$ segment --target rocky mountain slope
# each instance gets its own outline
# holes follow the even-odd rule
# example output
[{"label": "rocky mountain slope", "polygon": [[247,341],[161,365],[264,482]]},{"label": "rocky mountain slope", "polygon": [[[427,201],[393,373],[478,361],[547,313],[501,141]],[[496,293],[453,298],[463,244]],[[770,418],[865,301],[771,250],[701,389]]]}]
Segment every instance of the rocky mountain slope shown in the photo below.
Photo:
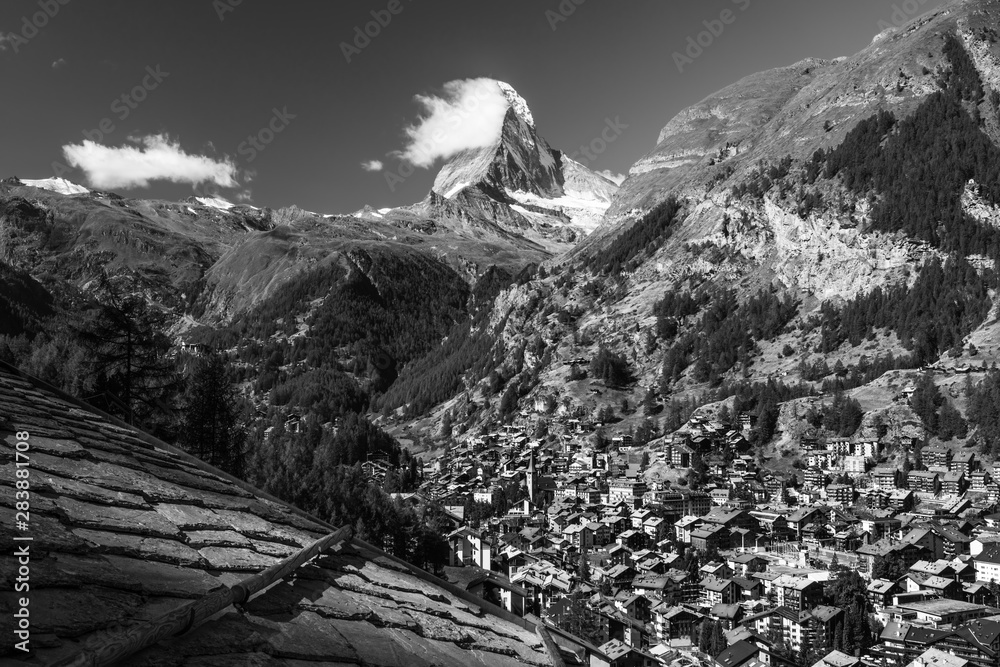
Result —
[{"label": "rocky mountain slope", "polygon": [[510,105],[495,143],[482,148],[466,150],[453,158],[442,167],[436,178],[430,196],[422,205],[440,217],[453,217],[457,208],[462,218],[487,220],[534,240],[556,252],[563,251],[595,228],[617,190],[617,185],[552,148],[538,133],[527,102],[508,84],[497,82]]},{"label": "rocky mountain slope", "polygon": [[[897,396],[922,368],[931,368],[948,401],[963,409],[966,399],[959,380],[970,368],[973,381],[1000,356],[996,311],[991,309],[996,283],[993,241],[949,242],[961,234],[992,239],[998,202],[979,179],[994,183],[988,169],[954,163],[957,136],[995,152],[998,135],[998,1],[966,0],[946,5],[898,29],[878,35],[861,54],[832,61],[810,60],[748,77],[680,113],[665,126],[654,149],[635,163],[599,227],[543,276],[499,294],[484,333],[505,361],[494,369],[467,376],[464,391],[405,429],[433,433],[442,420],[469,434],[499,417],[532,420],[550,413],[615,414],[611,432],[635,429],[651,415],[659,429],[678,406],[733,404],[715,402],[742,391],[744,409],[758,409],[762,388],[777,382],[789,407],[780,411],[775,442],[789,448],[800,425],[793,407],[804,401],[823,406],[840,386],[861,401],[867,424],[887,422],[893,433],[935,437]],[[937,192],[941,228],[924,233],[906,225],[910,215],[892,208],[907,198],[908,187]],[[863,185],[854,178],[885,153],[939,155],[911,174],[876,176]],[[613,387],[587,368],[602,347],[616,353],[629,369],[632,381]],[[666,223],[653,214],[654,206],[674,196],[681,210]],[[929,285],[942,266],[952,293]],[[934,319],[947,302],[957,307],[951,320]],[[880,319],[872,314],[873,304],[900,314]],[[687,312],[671,304],[690,295],[695,304]],[[892,114],[888,128],[876,127],[875,114]],[[855,323],[864,334],[857,340],[843,332]],[[919,136],[949,137],[920,145]],[[959,279],[947,267],[967,266]],[[786,314],[781,307],[784,299],[795,307]],[[966,178],[956,189],[956,170]],[[651,399],[649,410],[636,408]]]},{"label": "rocky mountain slope", "polygon": [[[653,421],[658,433],[697,406],[774,412],[780,426],[766,438],[787,449],[797,427],[794,417],[846,390],[867,410],[864,428],[912,429],[914,414],[895,399],[920,368],[937,367],[939,383],[960,410],[966,399],[953,377],[1000,357],[1000,329],[996,325],[996,261],[1000,256],[1000,148],[1000,48],[996,45],[1000,0],[961,0],[878,36],[860,54],[831,61],[811,60],[746,77],[667,121],[654,149],[638,160],[620,188],[553,149],[540,136],[525,100],[499,83],[510,104],[495,144],[457,155],[443,167],[426,199],[410,206],[329,217],[293,209],[258,209],[199,198],[180,203],[130,200],[61,183],[9,181],[0,186],[0,250],[11,295],[46,289],[57,305],[85,292],[102,269],[131,276],[135,285],[186,322],[180,331],[215,331],[227,345],[253,339],[245,364],[275,358],[260,391],[327,364],[359,385],[381,424],[401,437],[433,441],[444,433],[464,435],[506,420],[559,412],[598,417],[622,431]],[[25,322],[45,316],[22,308]]]}]

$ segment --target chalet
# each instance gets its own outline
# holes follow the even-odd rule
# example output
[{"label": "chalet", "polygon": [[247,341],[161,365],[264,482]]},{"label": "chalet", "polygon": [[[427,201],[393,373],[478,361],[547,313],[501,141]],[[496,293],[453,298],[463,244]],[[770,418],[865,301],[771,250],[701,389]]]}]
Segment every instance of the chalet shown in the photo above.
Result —
[{"label": "chalet", "polygon": [[905,587],[906,592],[910,593],[919,592],[927,592],[942,598],[957,600],[964,598],[964,590],[961,583],[953,579],[921,572],[910,571],[901,582]]},{"label": "chalet", "polygon": [[802,577],[792,577],[785,575],[782,580],[775,581],[774,586],[777,592],[778,604],[798,612],[805,611],[818,604],[823,599],[823,586],[821,582]]},{"label": "chalet", "polygon": [[912,491],[933,494],[937,494],[941,488],[939,476],[937,472],[930,470],[921,471],[919,470],[911,470],[907,476],[907,485]]},{"label": "chalet", "polygon": [[861,664],[861,659],[857,657],[851,656],[837,650],[833,650],[825,655],[823,658],[813,665],[813,667],[859,667]]},{"label": "chalet", "polygon": [[643,523],[642,529],[649,538],[655,542],[658,542],[666,536],[667,530],[667,523],[661,517],[648,517]]},{"label": "chalet", "polygon": [[930,553],[932,558],[937,559],[944,557],[944,547],[942,538],[939,534],[929,529],[923,528],[915,528],[904,535],[902,541],[903,544],[909,543],[925,549]]},{"label": "chalet", "polygon": [[826,486],[826,493],[829,500],[846,504],[853,502],[855,492],[852,484],[831,484]]},{"label": "chalet", "polygon": [[752,600],[757,600],[762,598],[764,593],[764,588],[763,584],[760,580],[743,577],[733,577],[732,581],[738,588],[741,602]]},{"label": "chalet", "polygon": [[787,490],[784,481],[774,476],[770,476],[764,479],[763,485],[768,498],[773,502],[785,502],[787,499]]},{"label": "chalet", "polygon": [[679,468],[691,468],[692,460],[696,452],[689,444],[683,443],[679,444],[675,442],[672,444],[671,461],[672,465]]},{"label": "chalet", "polygon": [[644,548],[647,539],[645,533],[629,529],[619,534],[616,539],[616,542],[625,546],[632,550],[636,550]]},{"label": "chalet", "polygon": [[983,551],[974,557],[974,565],[976,573],[976,582],[993,583],[1000,582],[1000,543],[994,543],[983,549]]},{"label": "chalet", "polygon": [[978,462],[974,451],[964,450],[954,455],[949,465],[949,470],[953,472],[958,472],[969,475],[977,470],[978,466]]},{"label": "chalet", "polygon": [[891,509],[895,512],[905,512],[911,510],[915,504],[915,497],[914,492],[908,489],[895,489],[889,494],[888,498],[887,507]]},{"label": "chalet", "polygon": [[730,541],[730,531],[726,527],[719,525],[710,525],[691,531],[691,546],[701,551],[718,550],[728,548]]},{"label": "chalet", "polygon": [[609,504],[614,505],[620,502],[624,502],[630,506],[637,508],[641,506],[643,496],[647,490],[647,486],[644,481],[633,479],[616,479],[609,483],[608,487],[609,499]]},{"label": "chalet", "polygon": [[624,565],[632,562],[630,549],[624,545],[619,543],[615,543],[608,548],[608,557],[611,565]]},{"label": "chalet", "polygon": [[613,587],[621,588],[631,583],[636,574],[633,568],[627,565],[617,565],[608,570],[607,575],[607,579]]},{"label": "chalet", "polygon": [[801,538],[804,529],[811,525],[824,523],[826,519],[826,515],[821,509],[814,507],[803,507],[797,509],[787,517],[788,528],[796,535]]},{"label": "chalet", "polygon": [[449,565],[453,566],[474,565],[487,570],[492,569],[493,543],[480,532],[467,527],[461,527],[448,535],[449,551]]},{"label": "chalet", "polygon": [[863,474],[867,471],[868,463],[870,459],[864,456],[844,456],[841,461],[844,472],[850,475],[855,476]]},{"label": "chalet", "polygon": [[677,541],[683,544],[689,544],[691,541],[691,532],[696,529],[701,520],[698,516],[685,516],[674,523],[675,537]]},{"label": "chalet", "polygon": [[730,578],[734,574],[732,569],[726,562],[709,562],[702,566],[699,571],[703,576],[707,576],[719,578]]},{"label": "chalet", "polygon": [[742,577],[747,577],[752,573],[762,570],[768,562],[765,558],[753,553],[743,553],[731,557],[728,562],[735,575]]},{"label": "chalet", "polygon": [[753,527],[753,520],[747,511],[719,507],[713,509],[702,517],[702,521],[706,524],[725,527],[730,529],[737,528],[745,528],[749,529]]},{"label": "chalet", "polygon": [[742,667],[749,665],[755,661],[760,653],[760,648],[754,644],[745,640],[741,640],[732,645],[727,648],[714,659],[715,667]]},{"label": "chalet", "polygon": [[824,484],[826,477],[823,469],[814,466],[806,469],[803,474],[803,480],[806,487],[811,488],[821,488]]},{"label": "chalet", "polygon": [[867,587],[868,598],[877,613],[883,609],[892,605],[894,596],[904,591],[904,587],[898,582],[882,579],[875,579]]},{"label": "chalet", "polygon": [[889,466],[879,466],[871,471],[871,479],[873,487],[879,489],[886,491],[891,491],[897,488],[898,471],[895,467]]},{"label": "chalet", "polygon": [[950,525],[934,525],[931,530],[939,536],[943,544],[943,557],[950,560],[970,553],[970,547],[972,538],[959,530],[956,526]]},{"label": "chalet", "polygon": [[596,652],[592,652],[590,656],[590,667],[642,667],[645,663],[645,658],[641,651],[617,639],[612,639],[600,646]]},{"label": "chalet", "polygon": [[696,614],[685,607],[661,603],[651,608],[654,627],[657,639],[661,642],[668,642],[672,640],[690,637],[694,626],[702,621],[702,617]]},{"label": "chalet", "polygon": [[745,619],[744,623],[753,627],[758,635],[770,638],[777,645],[786,644],[794,651],[799,651],[808,646],[825,646],[832,638],[834,629],[843,617],[843,610],[831,607],[818,605],[809,611],[790,608],[786,606],[780,606]]},{"label": "chalet", "polygon": [[594,547],[594,530],[589,526],[597,524],[572,524],[563,529],[562,533],[563,537],[579,550],[584,551],[588,551]]},{"label": "chalet", "polygon": [[921,457],[924,463],[928,468],[937,467],[948,469],[952,459],[952,450],[942,445],[936,445],[925,447],[921,450]]},{"label": "chalet", "polygon": [[970,489],[975,492],[986,492],[988,486],[992,481],[991,474],[987,471],[975,471],[970,473],[969,472]]},{"label": "chalet", "polygon": [[782,539],[788,537],[792,532],[789,528],[787,519],[783,513],[767,510],[751,510],[750,515],[757,523],[762,533],[769,536],[773,539]]},{"label": "chalet", "polygon": [[941,482],[940,487],[941,492],[948,495],[957,496],[961,494],[965,491],[966,483],[966,477],[964,472],[960,471],[950,471],[943,474],[940,479]]},{"label": "chalet", "polygon": [[832,467],[833,462],[836,457],[836,453],[834,451],[826,450],[819,450],[809,453],[806,459],[808,467],[813,468],[826,469]]},{"label": "chalet", "polygon": [[721,623],[724,630],[728,631],[734,629],[744,616],[743,607],[738,603],[728,604],[719,603],[712,606],[708,614],[709,617]]},{"label": "chalet", "polygon": [[732,604],[738,602],[740,595],[739,590],[735,583],[730,579],[725,579],[714,577],[707,577],[700,582],[702,593],[702,599],[705,606],[712,606],[718,604]]}]

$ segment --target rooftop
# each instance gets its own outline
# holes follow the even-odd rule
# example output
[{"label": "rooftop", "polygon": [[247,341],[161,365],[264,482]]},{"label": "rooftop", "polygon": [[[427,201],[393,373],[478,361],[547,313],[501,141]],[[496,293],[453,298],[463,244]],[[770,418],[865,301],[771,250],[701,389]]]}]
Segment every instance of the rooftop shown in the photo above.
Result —
[{"label": "rooftop", "polygon": [[[122,645],[129,632],[208,595],[216,595],[333,532],[334,528],[223,474],[168,445],[122,425],[49,388],[0,366],[0,457],[13,462],[17,431],[29,431],[31,474],[31,664],[46,665],[93,650]],[[424,656],[421,664],[462,665],[549,665],[549,657],[530,626],[487,613],[491,607],[361,541],[353,540],[304,564],[290,577],[263,590],[237,610],[230,606],[182,635],[170,636],[128,658],[128,665],[246,665],[278,660],[412,666],[416,655]],[[11,478],[0,480],[4,540],[13,539],[15,494]],[[0,557],[4,582],[12,588],[16,562],[11,553]]]},{"label": "rooftop", "polygon": [[981,609],[985,609],[984,605],[954,600],[942,599],[931,599],[904,603],[897,605],[899,608],[908,610],[936,615],[941,615],[972,612]]}]

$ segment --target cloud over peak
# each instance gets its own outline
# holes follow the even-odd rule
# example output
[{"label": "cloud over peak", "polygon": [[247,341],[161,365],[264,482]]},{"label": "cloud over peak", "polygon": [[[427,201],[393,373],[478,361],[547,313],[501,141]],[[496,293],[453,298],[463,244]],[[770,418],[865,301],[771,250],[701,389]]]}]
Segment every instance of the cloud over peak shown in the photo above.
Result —
[{"label": "cloud over peak", "polygon": [[406,142],[404,148],[396,153],[397,157],[417,167],[429,168],[439,159],[447,159],[464,150],[486,147],[492,144],[499,138],[504,117],[510,104],[496,80],[486,78],[453,80],[444,85],[441,93],[437,95],[417,95],[415,99],[422,108],[422,114],[415,123],[405,128]]},{"label": "cloud over peak", "polygon": [[133,144],[116,147],[105,146],[86,139],[81,144],[70,144],[63,146],[63,153],[69,164],[84,171],[91,186],[99,188],[146,188],[151,181],[166,181],[192,184],[211,183],[221,187],[237,187],[237,169],[234,162],[227,158],[219,160],[206,156],[186,153],[180,146],[179,142],[171,140],[168,136],[161,134],[128,139]]}]

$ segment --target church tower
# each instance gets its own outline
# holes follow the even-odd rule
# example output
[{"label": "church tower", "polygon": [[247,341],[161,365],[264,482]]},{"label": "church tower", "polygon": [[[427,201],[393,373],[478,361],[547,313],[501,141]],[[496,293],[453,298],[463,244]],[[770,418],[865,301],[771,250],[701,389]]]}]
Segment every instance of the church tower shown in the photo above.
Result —
[{"label": "church tower", "polygon": [[526,475],[526,483],[529,500],[532,504],[536,504],[537,498],[538,479],[535,462],[535,452],[532,448],[529,459],[528,469]]}]

